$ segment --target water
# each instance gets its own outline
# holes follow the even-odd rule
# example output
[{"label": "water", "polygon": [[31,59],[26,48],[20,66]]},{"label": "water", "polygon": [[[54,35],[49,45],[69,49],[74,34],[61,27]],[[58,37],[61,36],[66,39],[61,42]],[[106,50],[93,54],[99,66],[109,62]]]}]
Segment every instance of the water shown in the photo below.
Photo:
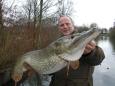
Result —
[{"label": "water", "polygon": [[99,46],[102,48],[105,54],[105,58],[101,65],[95,67],[95,71],[93,76],[94,78],[94,86],[115,86],[115,50],[114,52],[113,47],[110,42],[108,38],[104,40],[99,40],[98,45]]}]

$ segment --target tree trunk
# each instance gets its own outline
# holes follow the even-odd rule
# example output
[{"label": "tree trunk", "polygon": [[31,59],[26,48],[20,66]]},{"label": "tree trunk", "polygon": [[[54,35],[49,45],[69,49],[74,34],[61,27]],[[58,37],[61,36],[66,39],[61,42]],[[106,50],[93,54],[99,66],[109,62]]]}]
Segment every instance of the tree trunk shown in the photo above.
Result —
[{"label": "tree trunk", "polygon": [[35,40],[37,40],[37,47],[39,50],[42,46],[42,39],[41,35],[42,25],[42,14],[43,10],[42,12],[43,4],[43,0],[40,0],[40,11],[39,22],[37,32],[36,36],[38,36],[35,38],[39,38]]},{"label": "tree trunk", "polygon": [[2,16],[2,0],[0,0],[0,30],[4,29],[3,28]]},{"label": "tree trunk", "polygon": [[3,13],[2,8],[2,0],[0,0],[0,48],[2,46],[3,47],[4,46],[5,38],[3,26],[3,21],[2,16],[3,18],[2,11]]}]

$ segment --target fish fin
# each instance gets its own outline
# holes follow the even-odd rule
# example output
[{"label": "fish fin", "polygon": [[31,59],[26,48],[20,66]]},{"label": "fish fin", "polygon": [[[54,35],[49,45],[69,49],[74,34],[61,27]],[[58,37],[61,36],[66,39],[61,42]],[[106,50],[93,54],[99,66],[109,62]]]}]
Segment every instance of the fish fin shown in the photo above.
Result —
[{"label": "fish fin", "polygon": [[75,61],[71,61],[70,64],[71,68],[75,69],[74,70],[79,68],[80,64],[79,60]]}]

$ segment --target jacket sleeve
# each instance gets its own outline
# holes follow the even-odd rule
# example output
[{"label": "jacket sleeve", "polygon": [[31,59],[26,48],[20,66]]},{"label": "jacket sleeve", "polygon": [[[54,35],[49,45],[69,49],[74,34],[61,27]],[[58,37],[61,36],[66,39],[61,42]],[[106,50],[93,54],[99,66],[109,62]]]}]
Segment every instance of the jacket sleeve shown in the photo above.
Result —
[{"label": "jacket sleeve", "polygon": [[90,53],[86,55],[82,55],[81,59],[79,59],[85,63],[89,64],[89,65],[93,66],[101,64],[101,63],[105,57],[104,53],[102,49],[100,47],[96,46],[96,48]]}]

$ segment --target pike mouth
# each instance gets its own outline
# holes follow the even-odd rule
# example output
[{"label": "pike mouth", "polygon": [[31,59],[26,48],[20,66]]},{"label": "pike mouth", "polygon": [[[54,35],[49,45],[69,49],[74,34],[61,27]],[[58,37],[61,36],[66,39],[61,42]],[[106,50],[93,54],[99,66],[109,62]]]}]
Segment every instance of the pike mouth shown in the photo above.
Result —
[{"label": "pike mouth", "polygon": [[[71,47],[80,43],[82,43],[82,41],[84,41],[90,38],[91,39],[93,40],[95,38],[100,34],[100,31],[99,30],[94,28],[94,29],[89,30],[91,31],[87,31],[77,34],[75,34],[71,35],[71,39],[73,39],[70,47]],[[91,41],[91,40],[90,39],[90,41]]]}]

